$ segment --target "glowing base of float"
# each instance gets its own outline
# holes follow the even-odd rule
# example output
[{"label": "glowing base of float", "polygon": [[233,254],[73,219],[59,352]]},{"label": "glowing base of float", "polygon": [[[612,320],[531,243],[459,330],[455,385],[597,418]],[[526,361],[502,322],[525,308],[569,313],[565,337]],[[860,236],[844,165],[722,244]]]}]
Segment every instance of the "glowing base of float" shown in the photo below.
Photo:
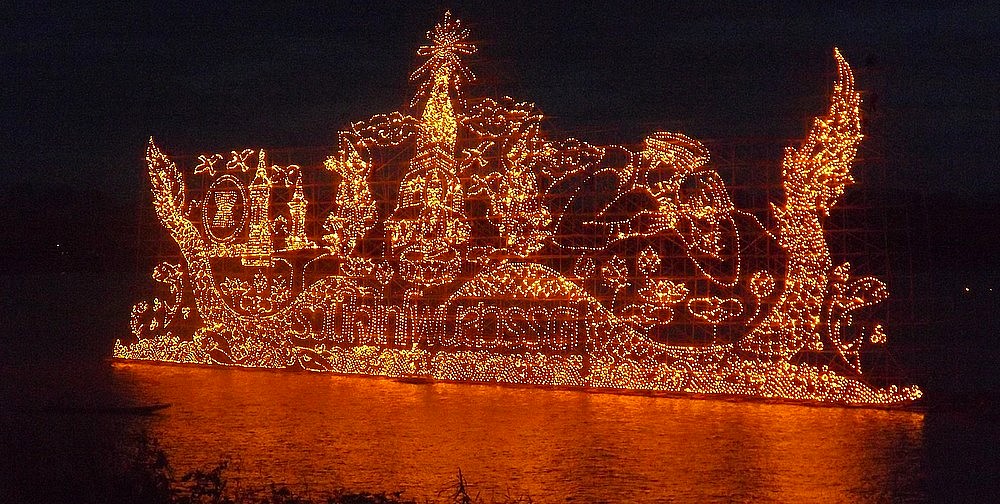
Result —
[{"label": "glowing base of float", "polygon": [[[741,396],[750,399],[776,399],[799,402],[885,408],[909,406],[923,395],[918,387],[873,387],[863,382],[811,364],[772,363],[728,357],[729,351],[720,350],[666,363],[621,360],[609,355],[581,356],[553,356],[540,353],[500,355],[479,351],[440,351],[389,349],[371,346],[348,348],[291,348],[285,358],[289,366],[281,368],[392,378],[429,378],[437,381],[583,388],[614,392],[656,392],[680,394],[700,394],[723,397]],[[116,344],[114,354],[117,359],[209,365],[222,365],[195,341],[181,341],[174,337],[165,336],[158,340],[145,340],[126,347]]]},{"label": "glowing base of float", "polygon": [[[328,158],[314,185],[335,188],[334,197],[317,203],[322,191],[306,194],[306,171],[296,165],[270,166],[263,150],[234,150],[223,168],[221,153],[201,155],[192,175],[203,189],[188,191],[184,173],[150,140],[146,157],[157,216],[180,250],[180,262],[157,265],[152,277],[167,287],[171,296],[134,305],[131,326],[136,341],[115,344],[113,356],[119,359],[314,371],[404,378],[766,398],[848,405],[888,406],[912,403],[922,396],[917,386],[876,388],[863,380],[861,353],[867,346],[885,344],[886,332],[866,311],[889,296],[885,284],[872,277],[854,277],[850,263],[833,264],[822,223],[852,180],[850,170],[861,138],[860,100],[848,62],[835,50],[838,73],[827,115],[817,118],[801,147],[787,149],[781,170],[784,201],[770,203],[767,228],[753,213],[737,210],[703,144],[680,133],[655,132],[636,150],[545,138],[535,105],[506,99],[461,100],[460,88],[473,78],[459,58],[475,51],[460,23],[446,15],[417,54],[429,57],[412,76],[422,84],[409,109],[373,116],[340,132],[338,151]],[[801,356],[822,353],[832,366],[810,364]],[[694,336],[703,335],[699,345],[671,344]]]}]

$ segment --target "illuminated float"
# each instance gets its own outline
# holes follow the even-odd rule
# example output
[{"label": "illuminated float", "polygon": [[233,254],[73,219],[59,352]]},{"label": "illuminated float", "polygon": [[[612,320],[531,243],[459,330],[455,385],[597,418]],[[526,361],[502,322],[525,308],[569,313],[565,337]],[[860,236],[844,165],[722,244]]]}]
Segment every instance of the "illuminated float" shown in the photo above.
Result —
[{"label": "illuminated float", "polygon": [[[476,50],[460,22],[446,15],[417,53],[427,59],[411,76],[421,87],[408,108],[357,122],[338,134],[339,146],[312,178],[325,178],[327,201],[308,201],[304,187],[305,168],[272,165],[265,151],[248,149],[202,155],[188,176],[150,139],[146,157],[157,217],[180,249],[181,261],[157,265],[152,274],[170,295],[134,305],[131,342],[116,341],[113,356],[120,359],[320,371],[392,377],[759,397],[857,405],[902,405],[922,397],[917,386],[872,387],[862,375],[862,350],[886,340],[883,326],[856,317],[888,296],[884,283],[872,277],[855,278],[848,263],[834,264],[824,236],[823,220],[852,179],[850,169],[861,137],[860,100],[848,62],[835,50],[838,73],[827,115],[817,118],[801,147],[786,150],[782,170],[784,201],[771,203],[772,229],[735,207],[703,144],[680,133],[654,132],[637,149],[547,138],[533,103],[462,97],[462,86],[474,78],[460,59]],[[199,190],[187,189],[186,178],[199,177]]]}]

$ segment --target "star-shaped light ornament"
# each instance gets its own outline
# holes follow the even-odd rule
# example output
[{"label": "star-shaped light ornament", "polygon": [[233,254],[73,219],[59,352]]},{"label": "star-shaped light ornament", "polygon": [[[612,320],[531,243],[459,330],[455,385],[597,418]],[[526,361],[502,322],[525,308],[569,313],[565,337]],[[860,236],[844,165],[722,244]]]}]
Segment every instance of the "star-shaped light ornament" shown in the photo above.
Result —
[{"label": "star-shaped light ornament", "polygon": [[457,94],[462,84],[473,81],[476,77],[461,61],[460,55],[470,55],[476,52],[476,46],[468,41],[470,34],[468,29],[462,27],[460,20],[452,18],[451,12],[447,10],[442,21],[436,24],[432,30],[427,32],[427,37],[431,44],[419,47],[417,54],[429,58],[411,74],[410,78],[415,81],[422,80],[419,92],[414,97],[410,105],[415,105],[420,97],[426,96],[439,77],[449,78]]}]

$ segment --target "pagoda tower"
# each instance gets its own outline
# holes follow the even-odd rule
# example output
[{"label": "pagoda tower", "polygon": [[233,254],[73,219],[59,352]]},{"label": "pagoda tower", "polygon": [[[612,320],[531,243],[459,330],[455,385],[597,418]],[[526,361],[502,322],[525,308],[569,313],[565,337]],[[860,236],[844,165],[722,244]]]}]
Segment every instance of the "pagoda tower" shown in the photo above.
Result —
[{"label": "pagoda tower", "polygon": [[308,201],[305,197],[302,186],[301,176],[296,179],[293,196],[287,204],[289,212],[290,231],[286,240],[286,250],[295,250],[312,247],[314,244],[307,238],[305,226]]},{"label": "pagoda tower", "polygon": [[400,183],[397,205],[387,222],[389,246],[392,254],[399,262],[399,274],[405,280],[419,287],[431,287],[452,282],[461,271],[463,246],[469,237],[470,229],[465,212],[465,200],[461,182],[456,173],[455,151],[458,123],[451,90],[457,93],[462,82],[470,78],[460,59],[459,54],[471,54],[476,48],[467,42],[468,32],[446,12],[445,19],[427,34],[432,44],[420,48],[417,54],[430,57],[411,77],[415,80],[423,80],[420,93],[426,96],[418,131],[417,151]]},{"label": "pagoda tower", "polygon": [[255,177],[249,187],[250,210],[249,215],[249,233],[242,256],[242,262],[244,266],[270,266],[273,251],[272,236],[272,225],[270,215],[270,201],[272,181],[268,175],[264,150],[260,150],[258,166]]}]

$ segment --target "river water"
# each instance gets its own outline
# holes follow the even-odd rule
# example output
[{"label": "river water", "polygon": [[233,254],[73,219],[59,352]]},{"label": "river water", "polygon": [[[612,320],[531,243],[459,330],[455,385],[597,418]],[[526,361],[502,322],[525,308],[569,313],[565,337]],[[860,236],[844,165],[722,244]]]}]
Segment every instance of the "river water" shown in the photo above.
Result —
[{"label": "river water", "polygon": [[[113,483],[113,455],[139,431],[159,441],[176,473],[211,465],[227,455],[235,461],[234,475],[242,484],[287,483],[299,488],[403,491],[410,498],[434,498],[455,481],[459,469],[483,499],[528,495],[537,502],[921,502],[931,500],[937,483],[955,483],[943,468],[954,440],[976,435],[929,427],[925,413],[588,393],[580,391],[465,384],[413,384],[380,379],[322,374],[107,362],[95,368],[51,371],[4,369],[2,394],[9,407],[2,417],[6,495],[63,501],[67,494],[99,500]],[[93,413],[87,408],[110,404],[145,404],[169,402],[172,406],[150,417]],[[53,405],[79,405],[79,410],[52,410]]]}]

